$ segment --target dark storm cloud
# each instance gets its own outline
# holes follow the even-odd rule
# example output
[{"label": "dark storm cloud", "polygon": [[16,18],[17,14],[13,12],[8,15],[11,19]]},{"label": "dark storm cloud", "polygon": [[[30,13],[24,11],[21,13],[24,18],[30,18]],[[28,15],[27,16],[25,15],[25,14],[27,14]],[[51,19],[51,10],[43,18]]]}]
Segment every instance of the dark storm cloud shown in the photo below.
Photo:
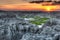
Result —
[{"label": "dark storm cloud", "polygon": [[59,5],[60,1],[60,0],[33,0],[28,3],[41,3],[45,1],[47,2],[51,2],[58,3]]}]

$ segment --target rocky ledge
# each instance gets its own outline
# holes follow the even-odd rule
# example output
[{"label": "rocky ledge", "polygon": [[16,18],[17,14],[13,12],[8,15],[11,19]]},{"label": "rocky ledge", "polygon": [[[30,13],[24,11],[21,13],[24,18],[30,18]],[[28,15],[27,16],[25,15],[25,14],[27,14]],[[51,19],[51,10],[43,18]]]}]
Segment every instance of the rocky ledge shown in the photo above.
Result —
[{"label": "rocky ledge", "polygon": [[12,17],[14,18],[1,18],[0,21],[0,40],[60,40],[60,19],[53,18],[52,20],[52,18],[47,21],[42,27],[43,28],[40,28],[36,25],[29,23],[29,21],[27,21],[22,18],[16,18]]}]

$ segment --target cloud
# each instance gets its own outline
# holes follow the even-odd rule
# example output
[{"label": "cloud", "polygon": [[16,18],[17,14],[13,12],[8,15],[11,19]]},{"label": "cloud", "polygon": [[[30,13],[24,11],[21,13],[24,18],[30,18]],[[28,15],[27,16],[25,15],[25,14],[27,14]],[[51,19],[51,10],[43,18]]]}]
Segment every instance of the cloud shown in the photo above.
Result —
[{"label": "cloud", "polygon": [[47,11],[51,10],[55,11],[56,10],[60,10],[60,5],[56,5],[46,6],[48,5],[43,6],[39,4],[35,4],[27,3],[28,4],[24,3],[26,4],[22,4],[18,5],[17,4],[13,4],[9,5],[11,4],[7,5],[0,5],[0,10],[13,11],[18,11],[16,10],[23,11],[37,11],[35,10],[42,11],[42,10],[45,11],[49,10]]},{"label": "cloud", "polygon": [[27,0],[0,0],[0,4],[18,4],[27,2]]}]

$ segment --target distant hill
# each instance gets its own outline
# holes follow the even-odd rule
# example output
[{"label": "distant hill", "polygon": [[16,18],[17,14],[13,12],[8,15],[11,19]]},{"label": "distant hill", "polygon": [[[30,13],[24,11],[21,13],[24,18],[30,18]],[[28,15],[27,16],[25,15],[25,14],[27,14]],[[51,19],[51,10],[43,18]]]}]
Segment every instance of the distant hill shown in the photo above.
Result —
[{"label": "distant hill", "polygon": [[0,12],[5,12],[5,10],[0,10]]},{"label": "distant hill", "polygon": [[17,12],[24,13],[53,13],[57,12],[60,13],[60,11],[50,11],[52,12],[44,11],[10,11],[0,10],[0,12],[14,12],[19,13]]}]

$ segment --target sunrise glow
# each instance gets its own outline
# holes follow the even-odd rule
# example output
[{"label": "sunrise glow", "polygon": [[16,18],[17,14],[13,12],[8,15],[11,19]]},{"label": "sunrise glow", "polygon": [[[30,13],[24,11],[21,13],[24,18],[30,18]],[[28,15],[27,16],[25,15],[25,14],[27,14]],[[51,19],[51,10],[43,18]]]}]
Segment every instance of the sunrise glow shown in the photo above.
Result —
[{"label": "sunrise glow", "polygon": [[50,11],[52,9],[49,7],[45,10]]},{"label": "sunrise glow", "polygon": [[0,10],[8,10],[9,11],[13,10],[16,11],[14,10],[25,11],[37,11],[35,10],[40,11],[53,11],[60,10],[59,6],[60,8],[60,5],[48,5],[36,4],[32,4],[28,3],[26,4],[20,4],[16,5],[18,4],[6,5],[0,5]]},{"label": "sunrise glow", "polygon": [[41,8],[45,10],[43,11],[55,11],[57,9],[55,8],[59,9],[57,7],[59,6],[55,6],[51,5],[53,6],[41,6],[44,8]]}]

